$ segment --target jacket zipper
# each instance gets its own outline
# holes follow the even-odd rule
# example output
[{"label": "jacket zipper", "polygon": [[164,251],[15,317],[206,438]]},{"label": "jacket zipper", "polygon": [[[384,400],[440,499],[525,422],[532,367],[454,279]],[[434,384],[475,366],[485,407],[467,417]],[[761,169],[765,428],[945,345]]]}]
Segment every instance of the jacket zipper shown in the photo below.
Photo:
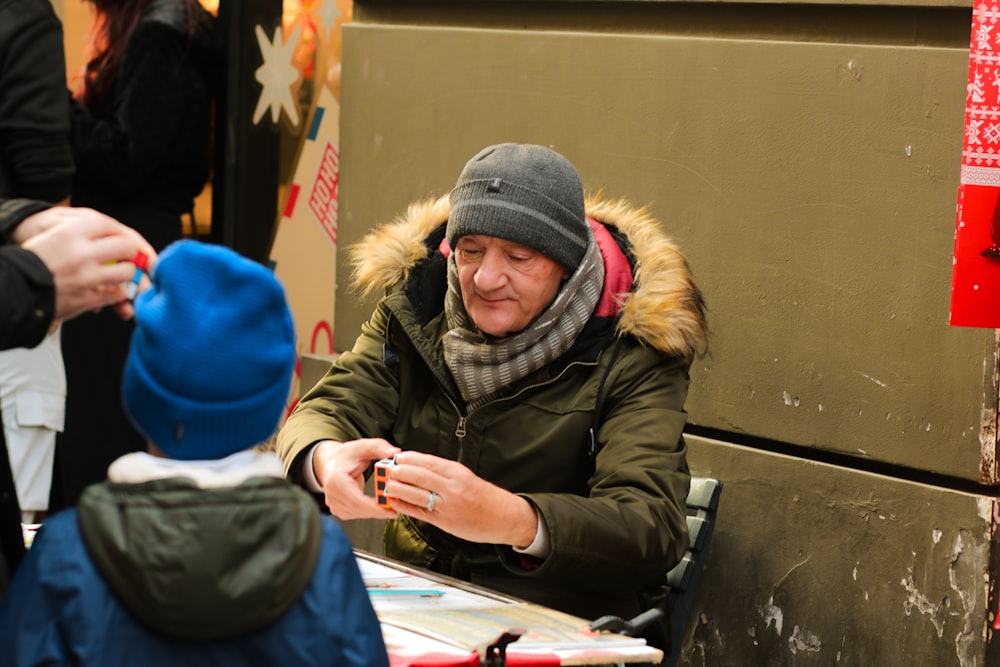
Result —
[{"label": "jacket zipper", "polygon": [[529,390],[556,382],[571,368],[578,365],[587,366],[596,366],[597,362],[583,362],[577,361],[569,364],[556,376],[545,382],[537,383],[523,387],[519,391],[512,395],[499,398],[493,398],[489,395],[471,403],[467,406],[465,414],[454,400],[445,392],[446,396],[459,415],[454,435],[461,442],[467,434],[467,424],[473,413],[479,409],[491,403],[511,400]]}]

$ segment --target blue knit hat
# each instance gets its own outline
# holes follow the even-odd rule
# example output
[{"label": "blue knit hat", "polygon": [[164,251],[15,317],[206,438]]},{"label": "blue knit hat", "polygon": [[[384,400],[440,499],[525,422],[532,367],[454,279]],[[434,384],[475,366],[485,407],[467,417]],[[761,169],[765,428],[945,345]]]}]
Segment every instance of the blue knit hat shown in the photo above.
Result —
[{"label": "blue knit hat", "polygon": [[124,372],[123,393],[124,408],[137,428],[164,453],[174,459],[201,460],[221,458],[266,441],[275,432],[287,401],[296,360],[294,327],[283,289],[271,271],[226,247],[185,240],[170,245],[160,256],[152,276],[153,286],[135,299],[135,328]]}]

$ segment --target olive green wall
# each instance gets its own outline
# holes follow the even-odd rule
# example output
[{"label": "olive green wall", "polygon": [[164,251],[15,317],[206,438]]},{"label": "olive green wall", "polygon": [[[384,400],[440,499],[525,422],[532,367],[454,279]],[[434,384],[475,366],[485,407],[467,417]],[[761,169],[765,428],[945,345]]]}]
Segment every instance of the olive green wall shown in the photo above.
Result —
[{"label": "olive green wall", "polygon": [[[725,480],[719,534],[712,548],[699,614],[681,662],[693,664],[988,665],[995,571],[997,350],[995,331],[948,327],[949,293],[971,17],[968,3],[801,4],[626,2],[363,2],[344,28],[336,350],[349,348],[372,304],[348,297],[347,247],[374,225],[388,221],[415,200],[448,192],[467,158],[490,142],[515,141],[548,144],[576,163],[588,188],[648,205],[685,250],[710,306],[711,354],[694,365],[689,403],[692,467]],[[784,622],[763,623],[778,608]]]},{"label": "olive green wall", "polygon": [[848,665],[870,667],[935,667],[997,664],[995,655],[987,656],[986,625],[991,610],[985,604],[992,555],[989,537],[996,510],[995,502],[978,495],[805,460],[695,437],[690,440],[691,465],[700,472],[726,480],[707,568],[681,664],[750,666],[773,665]]}]

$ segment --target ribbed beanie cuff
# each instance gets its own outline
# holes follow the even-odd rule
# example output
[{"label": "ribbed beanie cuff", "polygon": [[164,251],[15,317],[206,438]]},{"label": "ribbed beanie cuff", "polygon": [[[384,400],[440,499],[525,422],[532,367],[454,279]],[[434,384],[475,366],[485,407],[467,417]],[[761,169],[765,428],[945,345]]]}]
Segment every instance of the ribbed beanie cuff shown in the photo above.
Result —
[{"label": "ribbed beanie cuff", "polygon": [[270,386],[241,398],[192,400],[164,387],[150,372],[144,359],[137,354],[129,358],[123,380],[123,396],[127,414],[135,427],[170,458],[182,460],[210,460],[224,457],[265,441],[275,431],[289,393],[291,377],[278,376]]}]

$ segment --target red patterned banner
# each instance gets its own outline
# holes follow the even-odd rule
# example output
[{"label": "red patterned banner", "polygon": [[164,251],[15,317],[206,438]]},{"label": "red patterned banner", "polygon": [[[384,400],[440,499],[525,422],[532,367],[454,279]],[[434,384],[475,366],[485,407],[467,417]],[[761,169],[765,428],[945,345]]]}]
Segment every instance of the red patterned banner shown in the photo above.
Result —
[{"label": "red patterned banner", "polygon": [[965,128],[960,183],[958,195],[951,301],[950,324],[956,326],[1000,328],[1000,7],[994,2],[974,0],[965,117]]}]

